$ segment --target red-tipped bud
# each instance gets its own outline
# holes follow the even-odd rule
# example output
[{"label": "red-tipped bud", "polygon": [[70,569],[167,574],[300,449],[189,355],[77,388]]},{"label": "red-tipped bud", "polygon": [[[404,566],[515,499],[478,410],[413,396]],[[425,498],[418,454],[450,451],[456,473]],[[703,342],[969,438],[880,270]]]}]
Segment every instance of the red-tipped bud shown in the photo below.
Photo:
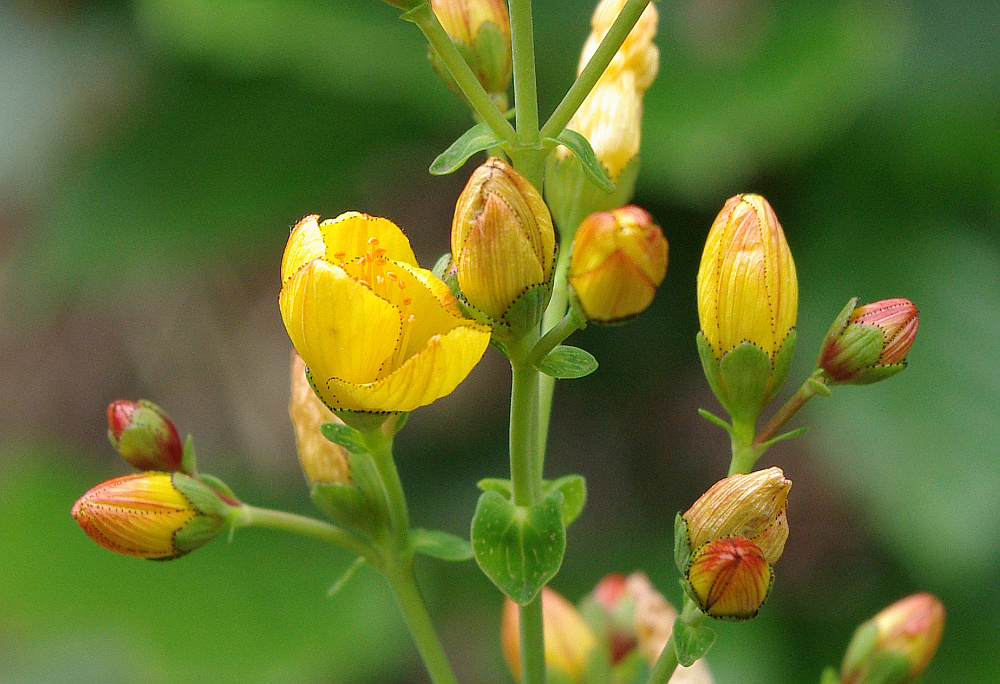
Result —
[{"label": "red-tipped bud", "polygon": [[169,416],[158,405],[146,400],[135,401],[120,399],[108,405],[107,411],[109,439],[114,447],[125,460],[138,469],[171,472],[181,469],[183,449],[179,435]]},{"label": "red-tipped bud", "polygon": [[906,684],[919,678],[934,656],[943,634],[945,611],[941,601],[929,593],[917,593],[895,602],[859,627],[847,649],[841,671],[841,684]]},{"label": "red-tipped bud", "polygon": [[848,305],[831,327],[820,353],[818,364],[826,373],[833,384],[869,384],[890,377],[905,368],[905,358],[915,338],[918,327],[918,311],[911,301],[903,298],[886,299],[855,308],[856,297]]},{"label": "red-tipped bud", "polygon": [[715,540],[703,545],[692,554],[686,577],[687,591],[703,612],[715,618],[737,620],[753,618],[768,595],[773,579],[773,572],[762,551],[746,537],[734,536]]}]

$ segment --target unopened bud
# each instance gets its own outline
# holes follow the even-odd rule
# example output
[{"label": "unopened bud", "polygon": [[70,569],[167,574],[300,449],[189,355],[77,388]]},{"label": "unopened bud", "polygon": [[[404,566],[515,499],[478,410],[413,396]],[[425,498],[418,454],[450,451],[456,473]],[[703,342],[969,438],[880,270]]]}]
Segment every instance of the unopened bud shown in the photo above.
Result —
[{"label": "unopened bud", "polygon": [[324,423],[343,423],[318,397],[308,382],[305,364],[299,355],[293,351],[291,366],[291,394],[289,413],[295,432],[300,465],[309,484],[321,483],[350,482],[349,463],[345,448],[325,438],[320,429]]},{"label": "unopened bud", "polygon": [[792,482],[785,478],[780,468],[773,467],[746,474],[736,474],[720,480],[701,496],[682,516],[686,524],[690,550],[694,552],[699,547],[712,540],[736,535],[748,538],[759,547],[766,561],[772,564],[780,558],[788,535],[787,510],[787,498]]},{"label": "unopened bud", "polygon": [[773,571],[760,549],[746,537],[734,536],[715,540],[703,545],[692,554],[686,577],[687,591],[703,612],[715,618],[740,620],[754,617],[768,595],[773,579]]},{"label": "unopened bud", "polygon": [[179,435],[169,416],[158,405],[146,400],[135,401],[120,399],[109,404],[107,411],[109,440],[123,458],[138,469],[171,472],[181,469],[183,450]]},{"label": "unopened bud", "polygon": [[668,244],[660,228],[644,209],[631,205],[608,212],[593,213],[580,225],[573,242],[568,275],[570,284],[581,308],[589,320],[605,323],[622,321],[637,315],[648,307],[665,275],[667,266]]},{"label": "unopened bud", "polygon": [[820,353],[818,363],[833,384],[870,384],[894,375],[906,367],[905,358],[915,338],[918,327],[918,310],[909,299],[897,298],[878,301],[855,308],[858,298],[854,298],[836,320],[827,335]]},{"label": "unopened bud", "polygon": [[[442,26],[486,91],[502,111],[507,107],[506,96],[512,75],[512,50],[508,8],[503,0],[431,0],[432,7]],[[436,52],[432,47],[428,55],[434,69],[451,89],[464,98],[461,91]]]},{"label": "unopened bud", "polygon": [[102,483],[91,489],[73,505],[71,513],[85,533],[101,546],[117,553],[141,558],[167,560],[186,554],[213,539],[221,532],[236,502],[200,481],[181,473],[146,472],[116,478]]},{"label": "unopened bud", "polygon": [[727,202],[711,227],[703,253],[697,278],[698,309],[700,322],[699,351],[706,376],[719,400],[736,421],[752,425],[784,381],[794,349],[798,288],[794,263],[782,229],[771,207],[762,196],[748,194],[734,196]]},{"label": "unopened bud", "polygon": [[[579,684],[583,682],[585,666],[592,651],[597,645],[597,640],[590,628],[577,609],[568,601],[552,589],[545,587],[541,591],[546,668],[557,672],[570,681]],[[507,597],[504,604],[501,626],[501,644],[505,659],[516,680],[520,680],[521,672],[519,614],[517,604]]]},{"label": "unopened bud", "polygon": [[919,678],[934,656],[943,634],[945,615],[943,604],[930,593],[917,593],[897,601],[860,626],[847,649],[841,671],[841,684],[906,684]]},{"label": "unopened bud", "polygon": [[517,338],[538,323],[550,297],[555,253],[555,236],[550,214],[541,196],[531,183],[500,158],[491,158],[474,171],[456,204],[451,236],[451,248],[458,281],[464,301],[480,318],[494,326],[494,334]]}]

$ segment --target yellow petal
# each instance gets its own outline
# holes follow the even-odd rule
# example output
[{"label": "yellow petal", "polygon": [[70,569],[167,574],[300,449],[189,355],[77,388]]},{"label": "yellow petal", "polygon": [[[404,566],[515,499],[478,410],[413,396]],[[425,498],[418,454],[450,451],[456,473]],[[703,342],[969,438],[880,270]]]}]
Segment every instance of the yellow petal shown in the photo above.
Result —
[{"label": "yellow petal", "polygon": [[299,352],[319,386],[334,375],[341,380],[350,383],[371,383],[394,354],[401,332],[401,323],[398,309],[352,279],[339,267],[327,263],[321,259],[316,259],[296,273],[283,287],[279,297],[279,305],[284,323],[293,344]]},{"label": "yellow petal", "polygon": [[608,322],[628,318],[642,312],[650,305],[657,289],[645,273],[622,251],[616,251],[596,268],[578,277],[571,278],[571,283],[589,319]]},{"label": "yellow petal", "polygon": [[317,223],[318,215],[309,215],[297,223],[290,235],[282,258],[281,271],[281,280],[283,284],[303,266],[318,257],[322,257],[325,252],[322,235]]},{"label": "yellow petal", "polygon": [[332,377],[319,389],[332,408],[359,411],[409,411],[432,402],[452,392],[478,362],[490,341],[490,330],[482,326],[472,324],[456,328],[445,334],[431,338],[426,346],[389,376],[370,384],[351,384]]},{"label": "yellow petal", "polygon": [[350,261],[362,256],[373,249],[372,238],[377,241],[377,247],[385,250],[384,255],[388,260],[406,263],[413,266],[417,265],[416,259],[407,238],[400,228],[387,219],[356,212],[347,212],[335,218],[324,221],[319,225],[326,246],[325,259],[331,263]]}]

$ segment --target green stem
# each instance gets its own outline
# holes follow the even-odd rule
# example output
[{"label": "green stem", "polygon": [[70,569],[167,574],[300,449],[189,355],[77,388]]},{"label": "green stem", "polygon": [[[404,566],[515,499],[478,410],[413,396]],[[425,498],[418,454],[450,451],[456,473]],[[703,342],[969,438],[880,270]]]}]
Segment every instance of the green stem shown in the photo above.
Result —
[{"label": "green stem", "polygon": [[382,567],[381,555],[371,546],[357,537],[329,523],[311,518],[283,511],[256,507],[248,504],[243,504],[237,507],[233,523],[234,528],[251,526],[284,531],[340,546],[364,558],[375,567]]},{"label": "green stem", "polygon": [[559,135],[584,101],[606,69],[647,6],[649,0],[628,0],[589,61],[540,131],[540,139],[553,138]]},{"label": "green stem", "polygon": [[[666,684],[670,680],[678,665],[678,661],[672,632],[650,674],[647,684]],[[680,617],[688,626],[697,627],[708,617],[701,612],[690,598],[686,598],[685,603]]]},{"label": "green stem", "polygon": [[754,440],[754,445],[759,447],[774,438],[780,429],[816,394],[829,394],[829,389],[826,384],[826,378],[823,369],[818,369],[811,374],[795,393],[766,424]]},{"label": "green stem", "polygon": [[571,312],[567,312],[565,316],[538,341],[531,350],[526,363],[534,366],[544,359],[552,350],[570,335],[581,327],[579,319]]},{"label": "green stem", "polygon": [[489,125],[493,131],[511,145],[516,145],[518,141],[517,133],[489,96],[442,26],[429,3],[424,3],[403,14],[403,18],[412,21],[418,26],[440,58],[478,116]]},{"label": "green stem", "polygon": [[540,143],[533,33],[531,0],[510,0],[509,5],[511,24],[514,94],[518,147],[511,151],[511,159],[516,170],[524,176],[541,192],[543,183],[545,153]]},{"label": "green stem", "polygon": [[[547,335],[564,319],[567,309],[569,295],[567,278],[572,239],[576,229],[575,225],[570,235],[563,234],[555,270],[553,291],[542,321],[542,330]],[[547,447],[547,443],[556,379],[543,374],[539,381],[539,403],[536,452],[540,463],[544,462]]]},{"label": "green stem", "polygon": [[519,607],[519,622],[521,653],[521,683],[526,684],[544,684],[546,680],[546,666],[544,648],[542,594],[540,593],[529,605]]},{"label": "green stem", "polygon": [[412,554],[397,564],[393,564],[385,573],[412,637],[417,647],[431,680],[435,684],[457,684],[456,678],[441,644],[416,581],[412,566]]},{"label": "green stem", "polygon": [[393,438],[384,434],[380,427],[370,432],[364,433],[365,440],[382,483],[389,507],[389,511],[395,549],[396,553],[406,552],[409,548],[409,535],[410,529],[407,505],[401,481],[392,455]]},{"label": "green stem", "polygon": [[758,459],[760,454],[754,445],[755,422],[739,422],[734,419],[730,435],[732,453],[731,462],[728,474],[749,473]]}]

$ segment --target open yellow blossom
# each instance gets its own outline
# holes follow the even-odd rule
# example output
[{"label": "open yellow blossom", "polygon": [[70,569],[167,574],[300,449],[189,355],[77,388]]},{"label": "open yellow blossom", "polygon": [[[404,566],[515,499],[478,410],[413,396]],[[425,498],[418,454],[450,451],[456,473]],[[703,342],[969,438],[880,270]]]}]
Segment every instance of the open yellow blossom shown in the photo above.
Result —
[{"label": "open yellow blossom", "polygon": [[490,329],[463,317],[446,285],[427,270],[418,267],[407,238],[392,221],[350,211],[336,218],[319,223],[315,215],[306,217],[295,226],[286,246],[281,269],[282,285],[279,304],[283,321],[293,344],[308,367],[313,388],[331,409],[367,412],[407,412],[449,394],[477,364],[490,340]]}]

